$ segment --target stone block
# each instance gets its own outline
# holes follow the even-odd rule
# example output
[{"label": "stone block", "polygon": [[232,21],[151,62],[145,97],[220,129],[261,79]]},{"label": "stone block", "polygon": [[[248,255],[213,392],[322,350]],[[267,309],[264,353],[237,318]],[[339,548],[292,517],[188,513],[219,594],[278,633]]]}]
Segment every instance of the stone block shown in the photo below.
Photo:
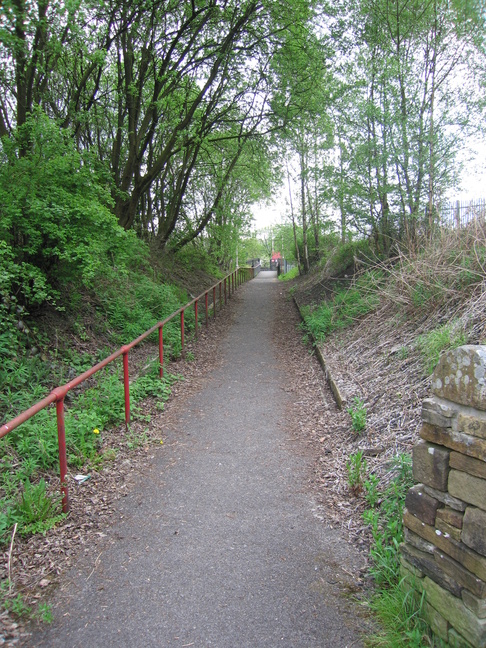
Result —
[{"label": "stone block", "polygon": [[451,470],[449,474],[448,486],[448,490],[451,495],[465,502],[486,510],[486,480],[479,478],[457,470]]},{"label": "stone block", "polygon": [[413,449],[413,477],[416,482],[422,483],[436,489],[443,491],[447,491],[447,483],[449,471],[449,457],[450,453],[446,448],[428,443],[418,443]]},{"label": "stone block", "polygon": [[432,377],[432,391],[436,396],[450,401],[482,410],[486,410],[486,345],[466,345],[446,352],[442,355]]},{"label": "stone block", "polygon": [[449,625],[447,620],[436,610],[429,603],[425,602],[423,609],[424,617],[428,623],[433,633],[444,641],[448,641],[448,633]]},{"label": "stone block", "polygon": [[486,619],[486,598],[477,597],[467,589],[463,589],[461,594],[463,601],[467,608],[471,610],[478,618],[482,619]]},{"label": "stone block", "polygon": [[404,543],[401,543],[399,550],[400,550],[400,572],[403,577],[411,578],[414,580],[419,580],[424,577],[424,573],[409,562],[406,558],[402,553],[402,548],[404,547]]},{"label": "stone block", "polygon": [[473,458],[457,452],[451,452],[450,459],[450,467],[483,479],[486,479],[486,461]]},{"label": "stone block", "polygon": [[435,528],[442,532],[445,537],[450,537],[459,543],[461,540],[461,530],[449,524],[441,519],[436,519]]},{"label": "stone block", "polygon": [[438,549],[436,549],[434,555],[435,560],[443,572],[448,575],[463,588],[467,589],[478,597],[482,597],[486,595],[486,584],[479,578],[468,570],[462,565],[452,558]]},{"label": "stone block", "polygon": [[462,532],[461,537],[463,543],[481,555],[486,556],[486,512],[481,509],[473,507],[468,507],[465,512]]},{"label": "stone block", "polygon": [[439,519],[452,526],[458,529],[462,529],[463,521],[463,513],[447,506],[438,510],[436,516],[436,521]]},{"label": "stone block", "polygon": [[450,428],[446,430],[432,425],[423,424],[419,434],[422,439],[428,442],[447,447],[458,452],[481,460],[486,462],[486,440],[482,439],[454,430]]},{"label": "stone block", "polygon": [[453,426],[453,421],[457,414],[454,404],[435,397],[436,398],[427,398],[422,401],[422,420],[426,423],[443,428],[449,428]]},{"label": "stone block", "polygon": [[429,542],[428,542],[418,535],[414,533],[406,527],[404,527],[404,538],[407,544],[411,545],[418,549],[427,553],[433,554],[435,550],[435,545]]},{"label": "stone block", "polygon": [[461,542],[459,543],[450,538],[446,538],[440,531],[422,522],[410,514],[405,509],[403,517],[404,526],[427,541],[433,544],[444,553],[448,555],[462,565],[469,571],[482,580],[486,582],[486,558],[472,550]]},{"label": "stone block", "polygon": [[453,427],[459,431],[479,438],[486,439],[486,413],[472,408],[465,408],[465,411],[460,411],[454,424]]},{"label": "stone block", "polygon": [[486,620],[479,619],[466,607],[461,599],[454,596],[449,592],[427,577],[424,577],[424,587],[427,602],[445,618],[456,631],[476,648],[485,648],[486,644]]},{"label": "stone block", "polygon": [[433,555],[420,551],[409,545],[402,545],[401,550],[401,556],[405,558],[407,562],[415,567],[425,575],[429,577],[436,582],[442,587],[458,597],[461,596],[462,586],[458,583],[448,574],[443,571]]},{"label": "stone block", "polygon": [[418,608],[421,604],[422,595],[423,589],[423,574],[421,577],[416,575],[418,571],[401,556],[400,563],[400,587],[403,592],[408,595],[412,595]]},{"label": "stone block", "polygon": [[411,488],[410,488],[406,496],[405,505],[409,512],[428,524],[433,525],[435,524],[436,512],[440,505],[440,502],[423,491],[423,484],[418,484]]},{"label": "stone block", "polygon": [[458,633],[452,628],[449,629],[448,643],[447,645],[451,648],[476,648],[472,644],[467,641]]},{"label": "stone block", "polygon": [[468,504],[456,498],[452,497],[449,493],[440,491],[424,485],[424,491],[431,496],[439,500],[442,504],[455,510],[459,512],[463,512]]}]

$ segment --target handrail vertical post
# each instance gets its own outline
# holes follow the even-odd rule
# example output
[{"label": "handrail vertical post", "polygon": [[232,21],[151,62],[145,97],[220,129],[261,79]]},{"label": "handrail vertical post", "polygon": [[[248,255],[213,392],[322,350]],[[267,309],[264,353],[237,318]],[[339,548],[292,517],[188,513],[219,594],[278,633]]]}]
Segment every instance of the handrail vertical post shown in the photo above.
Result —
[{"label": "handrail vertical post", "polygon": [[163,353],[163,325],[160,325],[158,330],[159,346],[159,370],[160,378],[163,378],[164,372],[163,364],[164,360]]},{"label": "handrail vertical post", "polygon": [[216,286],[213,286],[213,318],[216,319],[217,304],[216,299]]},{"label": "handrail vertical post", "polygon": [[209,324],[209,320],[208,301],[208,292],[206,292],[205,295],[205,314],[206,326],[210,325]]},{"label": "handrail vertical post", "polygon": [[181,309],[181,354],[185,353],[184,352],[184,309]]},{"label": "handrail vertical post", "polygon": [[220,280],[219,285],[219,302],[220,312],[222,309],[222,283]]},{"label": "handrail vertical post", "polygon": [[226,307],[227,301],[227,280],[228,279],[224,278],[224,303]]},{"label": "handrail vertical post", "polygon": [[125,412],[125,421],[127,427],[130,420],[130,403],[129,380],[128,352],[128,350],[123,350],[123,362],[124,384],[124,390]]},{"label": "handrail vertical post", "polygon": [[195,317],[195,333],[196,341],[198,338],[198,299],[196,299],[194,303]]},{"label": "handrail vertical post", "polygon": [[62,509],[63,513],[67,513],[69,510],[69,497],[67,481],[67,467],[66,444],[65,431],[64,408],[64,395],[56,401],[57,428],[58,434],[59,462],[60,468],[60,487],[62,498]]}]

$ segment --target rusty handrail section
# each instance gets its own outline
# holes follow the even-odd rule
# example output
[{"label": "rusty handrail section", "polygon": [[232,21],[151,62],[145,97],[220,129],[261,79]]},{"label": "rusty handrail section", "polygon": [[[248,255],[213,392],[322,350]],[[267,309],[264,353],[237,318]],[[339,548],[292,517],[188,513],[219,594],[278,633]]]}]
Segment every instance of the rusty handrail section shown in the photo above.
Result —
[{"label": "rusty handrail section", "polygon": [[176,317],[180,316],[181,349],[184,353],[185,335],[185,328],[184,315],[186,310],[193,305],[195,314],[195,337],[198,338],[199,301],[204,300],[206,327],[209,323],[209,303],[208,295],[212,292],[213,317],[216,318],[217,304],[217,291],[219,287],[219,310],[227,302],[238,286],[255,276],[254,268],[238,268],[163,320],[157,323],[134,340],[123,346],[106,358],[67,383],[52,390],[50,394],[0,427],[0,439],[43,409],[56,402],[56,409],[62,503],[63,512],[69,512],[69,497],[67,481],[67,460],[64,415],[64,401],[67,393],[121,356],[123,360],[125,419],[127,426],[130,421],[130,401],[128,356],[131,349],[158,330],[160,377],[164,376],[164,360],[163,329],[166,324]]}]

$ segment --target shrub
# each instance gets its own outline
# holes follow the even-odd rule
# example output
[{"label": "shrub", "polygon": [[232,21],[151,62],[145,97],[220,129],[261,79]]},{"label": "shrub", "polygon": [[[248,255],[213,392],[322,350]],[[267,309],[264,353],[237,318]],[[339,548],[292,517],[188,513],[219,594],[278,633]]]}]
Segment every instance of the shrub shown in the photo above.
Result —
[{"label": "shrub", "polygon": [[[41,112],[37,110],[11,139],[3,138],[1,145],[4,154],[0,166],[0,237],[14,252],[14,261],[19,279],[22,273],[29,272],[32,277],[22,288],[21,281],[15,280],[13,289],[23,295],[27,308],[39,296],[41,286],[47,298],[59,282],[73,280],[90,286],[97,275],[108,263],[110,254],[117,250],[121,241],[127,241],[127,234],[118,224],[110,208],[111,202],[109,176],[97,161],[88,155],[77,151],[71,134]],[[27,152],[20,156],[18,151],[27,147]]]}]

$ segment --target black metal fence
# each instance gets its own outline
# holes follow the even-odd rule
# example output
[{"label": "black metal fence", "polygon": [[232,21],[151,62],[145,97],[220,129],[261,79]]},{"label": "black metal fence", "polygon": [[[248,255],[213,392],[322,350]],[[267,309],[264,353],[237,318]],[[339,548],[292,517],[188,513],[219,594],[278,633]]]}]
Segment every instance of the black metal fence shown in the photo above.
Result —
[{"label": "black metal fence", "polygon": [[454,203],[449,203],[441,207],[440,212],[440,224],[450,228],[458,228],[466,226],[473,221],[477,219],[486,219],[486,199],[479,199],[471,201],[457,201]]}]

